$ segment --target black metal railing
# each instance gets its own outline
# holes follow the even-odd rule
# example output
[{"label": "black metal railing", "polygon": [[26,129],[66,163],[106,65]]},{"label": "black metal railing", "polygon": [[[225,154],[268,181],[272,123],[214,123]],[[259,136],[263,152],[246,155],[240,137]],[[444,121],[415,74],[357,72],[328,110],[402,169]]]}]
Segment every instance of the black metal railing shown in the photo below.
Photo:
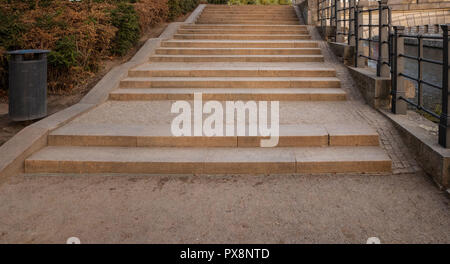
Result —
[{"label": "black metal railing", "polygon": [[318,10],[317,8],[318,14],[318,21],[320,22],[320,26],[323,27],[328,26],[332,24],[332,22],[331,22],[333,18],[332,13],[332,8],[334,8],[334,5],[331,3],[335,1],[327,0],[318,0]]},{"label": "black metal railing", "polygon": [[[387,78],[391,77],[392,85],[391,89],[392,99],[391,109],[394,114],[406,114],[408,105],[433,117],[439,119],[439,144],[450,149],[450,122],[448,114],[450,105],[449,92],[449,48],[448,25],[434,26],[430,25],[414,26],[417,33],[413,33],[411,27],[406,34],[403,27],[393,27],[395,32],[392,32],[392,12],[387,4],[387,0],[379,0],[377,8],[356,0],[318,0],[318,20],[323,28],[328,26],[335,27],[335,41],[346,42],[355,48],[355,67],[366,67],[366,60],[376,62],[376,75]],[[428,109],[424,103],[424,88],[429,89],[436,89],[441,91],[441,111]],[[434,46],[437,41],[442,41],[442,60],[437,60],[424,57],[423,53],[424,47],[424,42],[434,41]],[[428,80],[423,76],[424,62],[442,67],[442,76],[437,76],[443,80],[441,85]],[[417,91],[417,100],[407,98],[405,79],[415,82]],[[405,60],[415,62],[417,66],[417,76],[413,76],[405,71]],[[417,49],[416,55],[405,54],[405,38],[409,45],[416,43]],[[432,27],[435,34],[430,34]],[[368,45],[368,52],[364,51]],[[441,74],[436,71],[436,75]],[[407,64],[411,67],[411,63]]]},{"label": "black metal railing", "polygon": [[[447,136],[449,128],[448,111],[449,104],[448,100],[449,78],[448,74],[449,68],[449,48],[448,25],[442,25],[442,35],[405,34],[402,27],[394,27],[394,34],[392,34],[392,50],[393,52],[391,60],[392,67],[392,102],[391,109],[393,113],[397,113],[401,112],[405,113],[406,107],[402,111],[398,109],[400,101],[404,101],[408,105],[412,106],[416,109],[424,112],[438,119],[439,119],[439,144],[445,147],[450,147],[447,142],[449,139]],[[423,99],[423,89],[426,87],[441,90],[441,95],[442,109],[441,113],[428,109],[424,106]],[[423,40],[429,40],[442,41],[442,60],[436,60],[425,58],[423,54],[424,47]],[[427,63],[442,66],[442,84],[438,85],[424,79],[423,72],[424,67],[423,63]],[[399,78],[405,78],[417,83],[417,103],[413,100],[406,98],[403,80],[399,81]],[[415,56],[405,54],[404,47],[404,38],[416,39],[417,53]],[[417,76],[412,76],[404,71],[404,63],[402,59],[406,59],[413,62],[417,63]]]},{"label": "black metal railing", "polygon": [[356,7],[358,0],[334,0],[336,7],[336,27],[337,25],[336,32],[336,41],[339,41],[339,36],[343,36],[345,43],[346,41],[348,45],[352,45],[351,40],[355,35],[354,26],[355,19],[354,15]]},{"label": "black metal railing", "polygon": [[[382,55],[384,49],[389,49],[389,39],[382,39],[381,32],[385,29],[389,30],[387,36],[390,36],[391,20],[391,9],[387,5],[382,3],[382,1],[378,1],[378,8],[362,8],[357,6],[355,9],[355,33],[360,36],[355,37],[356,44],[355,45],[356,54],[355,59],[355,67],[361,67],[358,64],[359,58],[364,58],[368,60],[376,62],[377,76],[381,76],[381,68],[384,64],[389,66],[390,63],[388,59],[384,62]],[[367,43],[368,49],[368,54],[366,55],[358,49],[363,45],[359,45],[360,41]],[[367,28],[368,33],[366,38],[358,34],[360,28]],[[359,19],[366,12],[368,16],[368,23],[364,24],[363,19]],[[386,10],[388,13],[387,18],[387,22],[383,24],[383,18],[382,13]],[[375,25],[373,22],[374,13],[377,13],[378,22]],[[376,30],[376,33],[373,31]]]}]

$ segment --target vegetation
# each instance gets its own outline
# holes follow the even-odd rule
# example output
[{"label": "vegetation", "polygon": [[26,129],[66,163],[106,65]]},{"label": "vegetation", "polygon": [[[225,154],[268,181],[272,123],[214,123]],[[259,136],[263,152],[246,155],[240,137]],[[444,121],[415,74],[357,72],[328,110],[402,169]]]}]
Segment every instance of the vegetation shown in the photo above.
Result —
[{"label": "vegetation", "polygon": [[100,69],[102,59],[113,56],[122,56],[135,46],[143,32],[154,25],[166,21],[170,21],[193,10],[200,2],[212,4],[289,4],[291,0],[125,0],[85,0],[81,1],[57,0],[0,0],[0,93],[8,88],[8,64],[6,51],[17,49],[48,49],[52,52],[48,55],[49,67],[48,84],[50,91],[69,91],[74,86],[84,82],[91,76]]},{"label": "vegetation", "polygon": [[139,39],[140,35],[139,19],[137,14],[133,6],[125,3],[120,3],[116,9],[112,10],[111,15],[111,19],[112,25],[118,29],[115,36],[111,50],[113,54],[120,55],[126,54],[128,50],[136,44]]},{"label": "vegetation", "polygon": [[183,15],[189,12],[195,8],[199,3],[201,1],[197,0],[168,0],[169,15],[169,19],[173,19],[181,15]]},{"label": "vegetation", "polygon": [[228,0],[207,0],[207,3],[210,4],[227,4],[228,2]]},{"label": "vegetation", "polygon": [[100,69],[102,59],[126,54],[138,41],[142,33],[156,24],[173,19],[182,14],[186,14],[197,6],[200,0],[86,0],[80,1],[58,0],[0,0],[0,92],[6,90],[8,86],[8,65],[6,51],[17,49],[47,49],[52,50],[48,57],[49,65],[48,84],[50,91],[56,92],[69,91],[74,86],[84,82],[91,76]]},{"label": "vegetation", "polygon": [[292,0],[229,0],[228,3],[230,5],[288,5],[292,3]]}]

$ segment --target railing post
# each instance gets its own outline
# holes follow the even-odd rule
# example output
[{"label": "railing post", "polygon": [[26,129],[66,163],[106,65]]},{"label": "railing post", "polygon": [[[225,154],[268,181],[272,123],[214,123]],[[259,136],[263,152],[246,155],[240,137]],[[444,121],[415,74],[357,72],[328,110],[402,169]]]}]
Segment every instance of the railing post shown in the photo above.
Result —
[{"label": "railing post", "polygon": [[389,11],[387,5],[388,0],[381,0],[379,3],[379,31],[378,42],[379,40],[378,46],[379,52],[378,50],[377,71],[377,76],[386,77],[390,77],[390,70],[388,65],[389,51],[388,47],[389,27]]},{"label": "railing post", "polygon": [[307,21],[306,21],[308,25],[313,25],[317,26],[318,24],[318,0],[307,0],[308,9],[307,12]]},{"label": "railing post", "polygon": [[354,46],[355,44],[355,33],[356,35],[355,26],[355,10],[356,0],[349,0],[349,20],[348,39],[348,43],[350,46]]},{"label": "railing post", "polygon": [[325,11],[324,7],[326,0],[319,0],[319,4],[320,20],[320,26],[322,27],[322,31],[323,30],[325,20]]},{"label": "railing post", "polygon": [[365,65],[365,58],[359,55],[364,54],[364,48],[363,41],[360,41],[361,38],[363,38],[364,28],[359,25],[363,25],[364,21],[363,20],[363,12],[360,12],[360,6],[358,5],[355,10],[355,32],[356,48],[355,59],[356,61],[355,66],[358,67],[364,67]]},{"label": "railing post", "polygon": [[331,19],[332,21],[331,26],[336,27],[337,25],[337,4],[338,0],[333,0],[331,1],[332,15],[332,19]]},{"label": "railing post", "polygon": [[[342,12],[340,11],[342,7],[341,4],[341,0],[335,0],[336,2],[335,8],[336,10],[336,42],[340,42],[340,43],[344,42],[344,35],[341,33],[343,32],[342,27],[342,22],[340,21],[342,18]],[[345,10],[344,11],[345,13]],[[338,34],[339,33],[341,34]]]},{"label": "railing post", "polygon": [[[423,86],[422,82],[419,81],[418,84],[418,94],[417,99],[418,97],[418,103],[417,103],[421,108],[423,105]],[[417,55],[418,58],[424,58],[423,53],[423,39],[419,34],[418,38]],[[422,70],[423,68],[423,64],[422,60],[419,60],[417,64],[417,79],[419,80],[423,80],[423,75]]]},{"label": "railing post", "polygon": [[449,50],[449,46],[448,25],[442,25],[441,27],[443,31],[443,74],[442,79],[443,83],[442,88],[442,112],[440,117],[439,130],[439,144],[446,148],[450,148],[450,125],[448,113],[448,110],[450,102],[449,93],[450,81],[449,77],[450,73],[449,63],[450,64]]},{"label": "railing post", "polygon": [[393,58],[392,89],[392,112],[395,114],[406,114],[407,110],[407,103],[399,98],[401,97],[405,98],[405,94],[404,77],[399,74],[403,73],[404,67],[404,60],[402,56],[400,56],[404,54],[404,36],[403,38],[404,30],[404,26],[394,26],[394,34],[393,38],[394,50]]},{"label": "railing post", "polygon": [[327,21],[326,26],[331,26],[331,0],[327,0],[327,6],[326,4],[327,8],[326,10],[327,12]]}]

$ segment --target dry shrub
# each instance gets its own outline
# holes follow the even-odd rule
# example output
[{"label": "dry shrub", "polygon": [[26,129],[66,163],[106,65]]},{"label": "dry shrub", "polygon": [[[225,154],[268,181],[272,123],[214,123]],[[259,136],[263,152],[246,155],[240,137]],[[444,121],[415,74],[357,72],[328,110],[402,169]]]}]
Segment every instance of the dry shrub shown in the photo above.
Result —
[{"label": "dry shrub", "polygon": [[134,4],[136,10],[139,16],[139,20],[141,31],[146,31],[150,27],[159,23],[166,21],[168,17],[169,9],[167,4],[167,0],[140,0],[138,3]]},{"label": "dry shrub", "polygon": [[[4,51],[14,49],[48,49],[53,52],[49,55],[49,64],[48,87],[51,92],[70,92],[73,87],[86,82],[89,76],[93,75],[100,69],[102,60],[115,54],[125,54],[122,52],[118,53],[113,51],[119,42],[127,38],[127,28],[118,28],[113,25],[113,15],[119,6],[130,3],[138,15],[140,32],[144,32],[154,25],[168,20],[170,11],[167,0],[140,0],[136,1],[114,0],[85,0],[78,2],[71,2],[67,0],[41,0],[37,8],[33,1],[27,0],[0,0],[0,14],[18,14],[10,17],[17,26],[15,34],[11,33],[11,26],[0,28],[0,89],[6,90],[7,82],[7,61]],[[184,4],[185,8],[192,8],[199,0],[185,0],[194,4]],[[123,26],[129,26],[126,18]],[[123,50],[127,51],[129,44]]]},{"label": "dry shrub", "polygon": [[[83,82],[100,68],[100,60],[109,55],[109,47],[117,29],[111,25],[108,11],[115,6],[109,3],[100,3],[90,4],[86,1],[73,3],[62,0],[56,0],[50,5],[36,9],[32,9],[20,2],[15,2],[8,7],[20,13],[20,21],[26,29],[22,34],[19,46],[12,48],[31,49],[48,49],[53,51],[49,56],[48,88],[54,92],[68,91],[74,86]],[[6,57],[1,56],[0,61]]]}]

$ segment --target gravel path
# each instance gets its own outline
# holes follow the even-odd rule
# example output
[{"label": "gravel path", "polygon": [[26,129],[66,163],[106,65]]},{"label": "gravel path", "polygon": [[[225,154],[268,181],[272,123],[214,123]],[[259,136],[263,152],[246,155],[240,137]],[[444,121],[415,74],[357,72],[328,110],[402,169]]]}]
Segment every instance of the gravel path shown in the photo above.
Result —
[{"label": "gravel path", "polygon": [[379,237],[382,243],[450,243],[450,200],[431,183],[429,178],[420,173],[395,175],[335,175],[211,176],[112,176],[101,175],[79,176],[19,176],[0,186],[0,243],[65,243],[66,239],[73,236],[79,237],[82,243],[365,243],[369,237]]}]

